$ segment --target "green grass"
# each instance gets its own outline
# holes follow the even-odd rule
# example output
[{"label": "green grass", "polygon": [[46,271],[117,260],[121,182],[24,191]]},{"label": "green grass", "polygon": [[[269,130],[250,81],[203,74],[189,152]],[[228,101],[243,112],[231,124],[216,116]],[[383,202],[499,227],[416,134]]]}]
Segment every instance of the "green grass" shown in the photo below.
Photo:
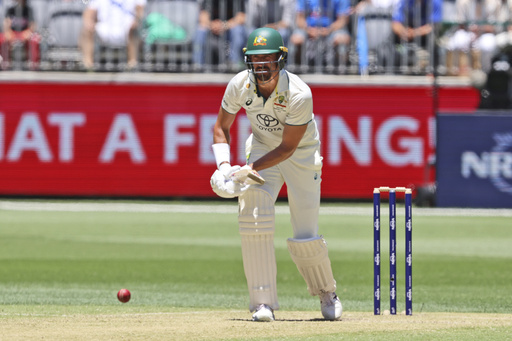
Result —
[{"label": "green grass", "polygon": [[[243,272],[236,214],[113,212],[53,212],[0,210],[0,309],[4,318],[20,312],[52,316],[61,312],[91,314],[115,312],[119,305],[115,297],[118,290],[124,287],[131,289],[130,309],[143,312],[163,312],[177,309],[224,309],[247,310],[248,296]],[[512,314],[512,297],[510,291],[512,280],[512,228],[511,217],[417,216],[413,215],[413,312],[505,313]],[[371,204],[360,204],[368,209],[369,215],[321,215],[320,232],[327,241],[332,264],[345,312],[371,312],[373,308],[373,281]],[[309,296],[306,287],[286,249],[286,238],[292,237],[288,214],[277,214],[275,246],[278,263],[278,292],[282,310],[318,311],[318,299]],[[403,217],[399,217],[398,280],[398,311],[404,310]],[[383,261],[382,308],[388,310],[388,263]],[[387,258],[387,236],[383,228],[383,260]],[[381,225],[385,226],[387,216],[383,216]],[[459,333],[454,329],[453,340]]]},{"label": "green grass", "polygon": [[[76,298],[85,290],[95,294],[87,295],[82,304],[110,304],[112,291],[128,286],[134,293],[134,304],[147,305],[155,304],[188,307],[211,307],[226,306],[243,310],[247,303],[236,216],[231,214],[76,212],[31,212],[1,211],[0,248],[0,286],[7,295],[0,296],[0,304],[77,304]],[[422,217],[414,217],[413,248],[413,270],[414,310],[429,312],[480,312],[511,313],[512,297],[509,292],[512,275],[510,268],[512,257],[512,228],[510,218],[484,217]],[[373,278],[371,217],[326,215],[320,218],[320,232],[326,237],[334,272],[347,311],[371,311],[373,302],[371,298]],[[288,214],[277,215],[276,252],[278,263],[278,286],[282,309],[317,309],[317,300],[310,300],[302,280],[288,254],[285,241],[292,234]],[[383,227],[382,245],[383,310],[387,303],[387,236]],[[398,290],[403,293],[403,229],[398,229]],[[381,220],[384,227],[386,217]]]}]

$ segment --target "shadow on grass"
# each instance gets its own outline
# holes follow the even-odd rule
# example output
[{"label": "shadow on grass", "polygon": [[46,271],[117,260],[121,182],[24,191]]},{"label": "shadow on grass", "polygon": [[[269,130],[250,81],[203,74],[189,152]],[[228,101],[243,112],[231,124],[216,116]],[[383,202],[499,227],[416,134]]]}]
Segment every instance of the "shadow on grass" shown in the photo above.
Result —
[{"label": "shadow on grass", "polygon": [[[343,319],[331,321],[332,320],[327,320],[322,318],[302,319],[282,319],[276,318],[274,322],[324,322],[328,323],[333,322],[339,322],[343,321]],[[247,319],[236,318],[232,319],[229,319],[229,321],[249,322],[253,322],[258,323],[251,319]]]}]

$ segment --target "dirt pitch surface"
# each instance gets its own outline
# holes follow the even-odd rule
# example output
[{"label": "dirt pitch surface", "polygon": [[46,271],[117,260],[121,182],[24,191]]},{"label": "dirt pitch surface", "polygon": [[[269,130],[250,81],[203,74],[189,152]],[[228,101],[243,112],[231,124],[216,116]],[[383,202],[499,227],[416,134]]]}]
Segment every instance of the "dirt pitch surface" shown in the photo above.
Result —
[{"label": "dirt pitch surface", "polygon": [[75,315],[41,316],[19,315],[0,316],[0,340],[174,340],[178,341],[185,340],[307,340],[335,339],[333,337],[364,340],[379,338],[387,334],[395,334],[408,333],[405,335],[420,337],[430,335],[445,335],[458,330],[488,331],[495,330],[512,330],[512,315],[502,314],[420,313],[410,316],[401,315],[393,316],[375,316],[370,313],[344,313],[342,320],[331,322],[318,319],[318,312],[302,312],[282,311],[278,312],[276,321],[272,323],[258,323],[250,321],[248,311],[191,311],[171,313],[125,314],[105,315]]}]

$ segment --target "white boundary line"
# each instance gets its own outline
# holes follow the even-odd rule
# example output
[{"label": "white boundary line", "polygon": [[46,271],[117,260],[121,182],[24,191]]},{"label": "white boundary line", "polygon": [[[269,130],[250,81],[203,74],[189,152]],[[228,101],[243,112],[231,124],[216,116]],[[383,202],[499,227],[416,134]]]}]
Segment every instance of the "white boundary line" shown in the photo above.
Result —
[{"label": "white boundary line", "polygon": [[[13,201],[5,200],[0,202],[0,210],[11,211],[38,211],[61,212],[120,212],[143,213],[207,213],[230,214],[237,214],[238,210],[237,203],[213,205],[211,204],[180,204],[130,203],[108,202],[45,202],[23,201]],[[512,217],[512,209],[482,209],[460,208],[427,208],[413,207],[413,216],[456,216],[487,217],[491,216],[508,217]],[[320,207],[320,215],[341,215],[372,216],[373,212],[371,203],[368,203],[368,207],[356,206],[350,206],[350,204],[341,204],[339,207],[331,206]],[[284,205],[276,205],[276,214],[289,214],[288,206]],[[382,209],[382,215],[388,214],[386,209]],[[385,203],[381,206],[387,207]]]}]

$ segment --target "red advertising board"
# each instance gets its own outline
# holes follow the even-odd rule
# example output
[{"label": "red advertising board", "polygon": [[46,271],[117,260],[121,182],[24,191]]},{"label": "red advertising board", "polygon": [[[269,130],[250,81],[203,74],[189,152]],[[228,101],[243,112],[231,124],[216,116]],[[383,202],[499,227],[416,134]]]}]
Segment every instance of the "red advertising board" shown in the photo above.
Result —
[{"label": "red advertising board", "polygon": [[[0,83],[0,195],[20,196],[177,197],[214,197],[208,181],[215,168],[213,155],[211,151],[212,129],[226,85],[189,85],[77,83]],[[427,162],[434,155],[435,125],[432,92],[430,87],[352,86],[312,85],[315,116],[319,123],[324,161],[322,192],[323,198],[369,198],[374,186],[410,186],[424,183]],[[241,111],[231,132],[233,162],[244,163],[243,143],[251,131],[248,122]],[[475,102],[474,93],[468,93],[471,100]]]}]

